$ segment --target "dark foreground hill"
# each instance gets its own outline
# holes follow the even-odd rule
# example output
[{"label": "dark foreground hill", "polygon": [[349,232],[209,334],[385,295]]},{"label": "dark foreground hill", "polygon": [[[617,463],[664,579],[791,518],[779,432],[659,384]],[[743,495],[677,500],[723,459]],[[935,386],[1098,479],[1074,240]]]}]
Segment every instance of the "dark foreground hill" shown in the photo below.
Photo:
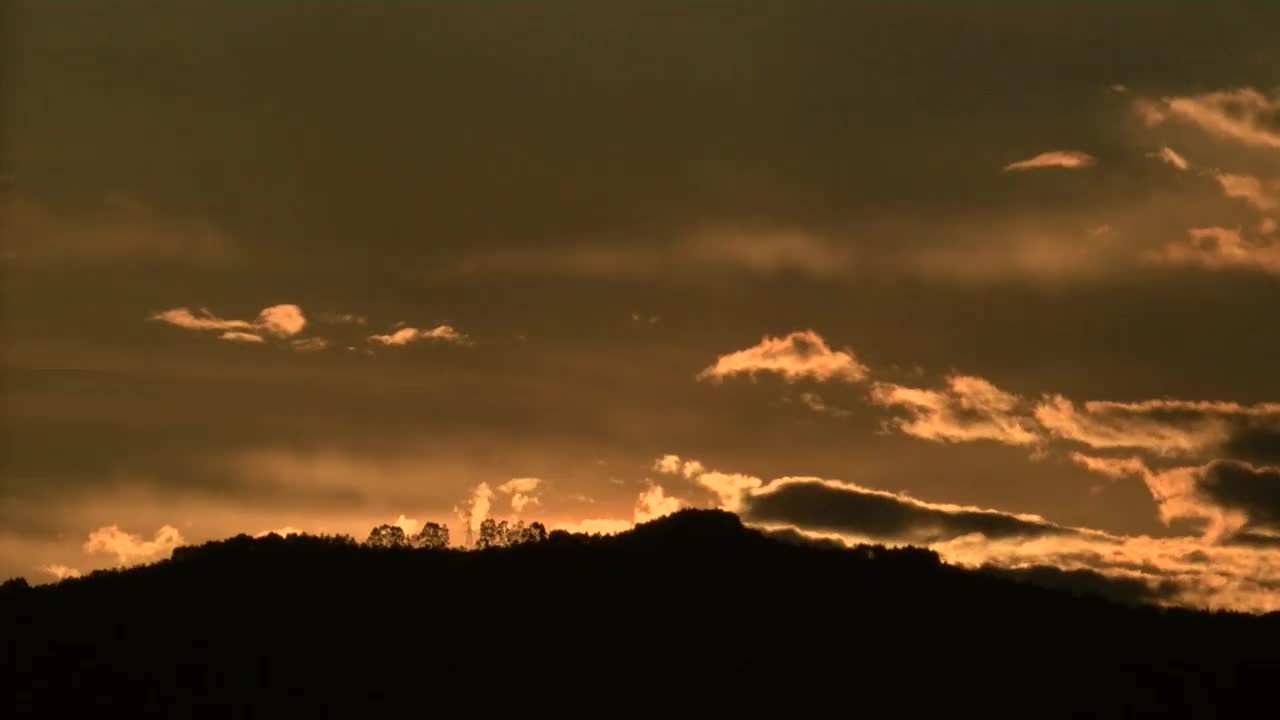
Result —
[{"label": "dark foreground hill", "polygon": [[1273,684],[1280,674],[1280,618],[1191,612],[1126,605],[944,565],[929,551],[827,548],[781,541],[748,529],[727,513],[688,510],[612,538],[554,534],[547,542],[483,551],[372,549],[332,538],[239,538],[178,550],[171,561],[35,588],[7,587],[0,600],[0,717],[63,717],[73,711],[162,717],[372,717],[379,712],[601,716],[778,713],[788,716],[916,716],[931,711],[1030,716],[1228,716],[1261,701],[1266,716],[1274,712]]}]

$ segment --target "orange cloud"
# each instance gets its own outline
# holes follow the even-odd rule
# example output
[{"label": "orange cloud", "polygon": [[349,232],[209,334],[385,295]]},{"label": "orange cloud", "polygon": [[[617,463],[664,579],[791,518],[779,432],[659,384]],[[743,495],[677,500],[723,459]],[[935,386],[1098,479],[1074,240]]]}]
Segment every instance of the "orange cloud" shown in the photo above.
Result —
[{"label": "orange cloud", "polygon": [[291,304],[268,306],[260,311],[254,321],[224,319],[203,308],[195,312],[186,307],[178,307],[150,314],[149,319],[167,323],[185,329],[199,331],[221,331],[220,339],[238,342],[264,342],[263,335],[284,338],[292,337],[300,333],[306,325],[306,319],[299,306]]},{"label": "orange cloud", "polygon": [[615,534],[627,531],[633,527],[633,523],[625,520],[602,518],[591,518],[572,522],[565,522],[554,525],[552,529],[563,530],[574,533],[593,534]]},{"label": "orange cloud", "polygon": [[497,490],[501,493],[510,495],[511,509],[517,513],[523,511],[527,506],[540,504],[539,498],[534,494],[542,483],[541,478],[531,477],[514,478],[498,486]]},{"label": "orange cloud", "polygon": [[872,386],[870,400],[877,405],[903,408],[909,417],[893,419],[890,424],[908,435],[941,442],[966,442],[980,440],[992,440],[1010,445],[1025,446],[1039,443],[1042,439],[1033,422],[1018,410],[1023,403],[1019,396],[1005,392],[983,378],[963,375],[952,375],[946,378],[947,389],[943,391],[914,388],[888,383],[876,383]]},{"label": "orange cloud", "polygon": [[1225,197],[1241,199],[1258,210],[1267,211],[1280,208],[1280,182],[1275,181],[1265,182],[1253,176],[1215,172],[1210,175],[1217,181]]},{"label": "orange cloud", "polygon": [[1262,244],[1246,242],[1240,229],[1217,227],[1190,228],[1188,242],[1166,244],[1162,252],[1148,256],[1154,261],[1182,265],[1193,265],[1211,269],[1244,269],[1280,274],[1280,244],[1273,241]]},{"label": "orange cloud", "polygon": [[1198,96],[1163,98],[1164,107],[1170,114],[1195,125],[1211,135],[1240,142],[1251,146],[1274,149],[1280,149],[1280,132],[1274,120],[1280,114],[1280,98],[1271,99],[1251,87],[1206,93]]},{"label": "orange cloud", "polygon": [[251,322],[240,320],[230,320],[217,317],[208,310],[203,308],[194,313],[186,307],[179,307],[154,313],[149,318],[187,329],[198,330],[250,330],[254,327]]},{"label": "orange cloud", "polygon": [[54,577],[58,580],[69,578],[81,577],[82,573],[79,569],[60,564],[52,564],[42,567],[43,570]]},{"label": "orange cloud", "polygon": [[171,525],[163,525],[156,533],[152,540],[145,540],[140,536],[124,531],[115,524],[99,528],[91,532],[83,546],[84,552],[92,554],[97,553],[114,554],[121,565],[127,565],[159,559],[170,554],[173,549],[184,542],[180,532]]},{"label": "orange cloud", "polygon": [[308,338],[296,339],[290,343],[290,347],[297,352],[301,352],[308,353],[321,351],[329,347],[330,343],[327,339],[319,337],[312,337]]},{"label": "orange cloud", "polygon": [[757,345],[719,357],[715,364],[703,370],[697,375],[697,379],[719,381],[734,375],[743,374],[754,377],[757,372],[779,373],[788,383],[805,378],[822,381],[837,379],[848,382],[859,382],[867,376],[868,368],[860,363],[851,351],[831,349],[820,335],[812,330],[792,332],[782,337],[765,336]]},{"label": "orange cloud", "polygon": [[1179,170],[1185,170],[1189,169],[1189,163],[1184,157],[1169,147],[1165,146],[1159,151],[1150,155],[1157,158]]},{"label": "orange cloud", "polygon": [[641,493],[637,500],[634,512],[634,522],[638,524],[670,514],[680,509],[682,503],[679,498],[666,495],[664,490],[660,485],[650,484],[647,490]]},{"label": "orange cloud", "polygon": [[448,325],[440,325],[427,330],[410,327],[403,327],[392,333],[371,335],[368,339],[372,342],[386,346],[401,346],[420,341],[436,341],[460,344],[468,344],[469,338]]},{"label": "orange cloud", "polygon": [[1004,172],[1021,171],[1033,169],[1051,168],[1079,169],[1089,167],[1096,164],[1096,158],[1086,153],[1078,151],[1048,151],[1024,160],[1014,162],[1004,166]]}]

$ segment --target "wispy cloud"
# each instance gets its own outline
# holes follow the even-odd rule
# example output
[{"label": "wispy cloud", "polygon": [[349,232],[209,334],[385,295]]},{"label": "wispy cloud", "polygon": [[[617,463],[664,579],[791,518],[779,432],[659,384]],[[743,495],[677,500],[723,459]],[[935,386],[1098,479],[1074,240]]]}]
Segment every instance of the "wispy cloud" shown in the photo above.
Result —
[{"label": "wispy cloud", "polygon": [[318,352],[327,349],[331,343],[326,339],[321,337],[299,338],[291,341],[290,346],[294,351],[307,353]]},{"label": "wispy cloud", "polygon": [[1185,171],[1189,169],[1190,165],[1188,161],[1180,154],[1168,146],[1164,146],[1157,152],[1150,153],[1150,157],[1154,157],[1179,170]]},{"label": "wispy cloud", "polygon": [[281,304],[263,308],[253,321],[221,318],[204,307],[194,311],[187,307],[177,307],[154,313],[148,318],[192,331],[220,331],[219,339],[236,342],[263,342],[266,337],[290,338],[299,334],[308,323],[300,307],[293,304]]},{"label": "wispy cloud", "polygon": [[874,383],[869,397],[875,405],[906,410],[907,417],[892,419],[890,425],[907,434],[925,439],[944,442],[967,442],[979,440],[991,440],[1011,445],[1024,446],[1038,444],[1042,439],[1034,423],[1021,409],[1025,402],[1019,396],[1003,391],[986,379],[967,375],[952,375],[946,378],[945,390],[915,388],[889,383]]},{"label": "wispy cloud", "polygon": [[314,316],[317,321],[328,324],[342,324],[363,326],[367,324],[367,318],[359,314],[347,313],[321,312]]},{"label": "wispy cloud", "polygon": [[851,415],[850,411],[828,404],[818,393],[808,392],[804,392],[799,395],[799,400],[804,406],[817,413],[831,415],[837,417],[845,417]]},{"label": "wispy cloud", "polygon": [[1149,253],[1148,258],[1154,262],[1172,265],[1197,266],[1214,270],[1233,269],[1280,273],[1280,244],[1272,240],[1254,243],[1245,241],[1241,228],[1204,227],[1190,229],[1188,241],[1168,243],[1160,252]]},{"label": "wispy cloud", "polygon": [[1210,174],[1217,181],[1225,197],[1240,199],[1262,212],[1280,208],[1280,181],[1272,181],[1266,182],[1254,176],[1216,172]]},{"label": "wispy cloud", "polygon": [[719,357],[715,363],[698,374],[697,379],[719,381],[735,375],[743,374],[753,377],[760,372],[780,374],[786,382],[794,382],[805,378],[819,381],[840,380],[847,382],[857,382],[866,378],[868,370],[850,350],[833,350],[819,334],[812,330],[792,332],[782,337],[764,337],[757,345]]},{"label": "wispy cloud", "polygon": [[1188,122],[1217,137],[1236,141],[1253,147],[1280,149],[1280,98],[1272,99],[1251,87],[1211,92],[1195,96],[1165,97],[1161,103],[1168,114]]},{"label": "wispy cloud", "polygon": [[1049,168],[1081,169],[1096,165],[1097,159],[1086,153],[1078,151],[1050,151],[1042,153],[1030,158],[1010,163],[1003,168],[1005,172],[1023,171],[1027,170]]},{"label": "wispy cloud", "polygon": [[1054,436],[1098,449],[1126,448],[1142,450],[1159,455],[1182,455],[1206,452],[1230,443],[1233,437],[1252,430],[1271,427],[1280,432],[1280,403],[1262,403],[1250,405],[1221,401],[1196,401],[1161,399],[1132,402],[1088,401],[1078,405],[1060,395],[1046,395],[1036,406],[1034,412],[1038,422]]},{"label": "wispy cloud", "polygon": [[426,341],[444,342],[458,344],[467,344],[471,341],[467,336],[459,332],[449,325],[440,325],[426,330],[411,327],[404,327],[387,334],[375,334],[368,337],[369,341],[386,346],[402,346],[417,342]]}]

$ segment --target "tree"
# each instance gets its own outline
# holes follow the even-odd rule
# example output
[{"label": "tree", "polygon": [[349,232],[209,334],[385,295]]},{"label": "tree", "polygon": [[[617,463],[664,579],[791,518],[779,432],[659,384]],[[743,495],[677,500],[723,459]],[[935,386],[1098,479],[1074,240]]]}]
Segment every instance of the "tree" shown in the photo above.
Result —
[{"label": "tree", "polygon": [[444,549],[449,547],[449,532],[448,527],[434,522],[427,522],[417,534],[413,536],[411,540],[414,547],[429,549]]},{"label": "tree", "polygon": [[507,521],[496,521],[489,517],[481,523],[477,540],[475,545],[476,549],[483,549],[506,546],[509,529]]},{"label": "tree", "polygon": [[409,546],[409,541],[405,534],[403,529],[398,526],[384,524],[374,528],[371,532],[365,544],[372,547],[387,548],[400,548]]},{"label": "tree", "polygon": [[539,543],[547,540],[547,531],[544,525],[540,522],[531,522],[525,530],[522,542],[528,542]]},{"label": "tree", "polygon": [[476,543],[476,549],[482,549],[496,547],[508,547],[531,542],[541,542],[547,540],[547,532],[545,526],[539,522],[534,522],[526,526],[523,521],[518,520],[513,523],[491,519],[487,519],[481,523],[479,537]]}]

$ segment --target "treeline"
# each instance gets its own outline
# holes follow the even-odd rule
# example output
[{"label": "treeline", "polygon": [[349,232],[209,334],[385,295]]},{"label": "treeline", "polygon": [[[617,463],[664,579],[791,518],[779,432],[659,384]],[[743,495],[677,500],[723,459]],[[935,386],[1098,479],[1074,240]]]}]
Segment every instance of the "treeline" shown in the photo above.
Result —
[{"label": "treeline", "polygon": [[[401,526],[385,524],[373,528],[365,541],[365,545],[376,548],[446,549],[450,547],[450,534],[447,526],[433,522],[426,522],[416,534],[408,535]],[[481,523],[474,545],[476,549],[498,548],[545,541],[549,535],[541,522],[534,521],[526,525],[523,521],[496,520],[489,518]]]}]

